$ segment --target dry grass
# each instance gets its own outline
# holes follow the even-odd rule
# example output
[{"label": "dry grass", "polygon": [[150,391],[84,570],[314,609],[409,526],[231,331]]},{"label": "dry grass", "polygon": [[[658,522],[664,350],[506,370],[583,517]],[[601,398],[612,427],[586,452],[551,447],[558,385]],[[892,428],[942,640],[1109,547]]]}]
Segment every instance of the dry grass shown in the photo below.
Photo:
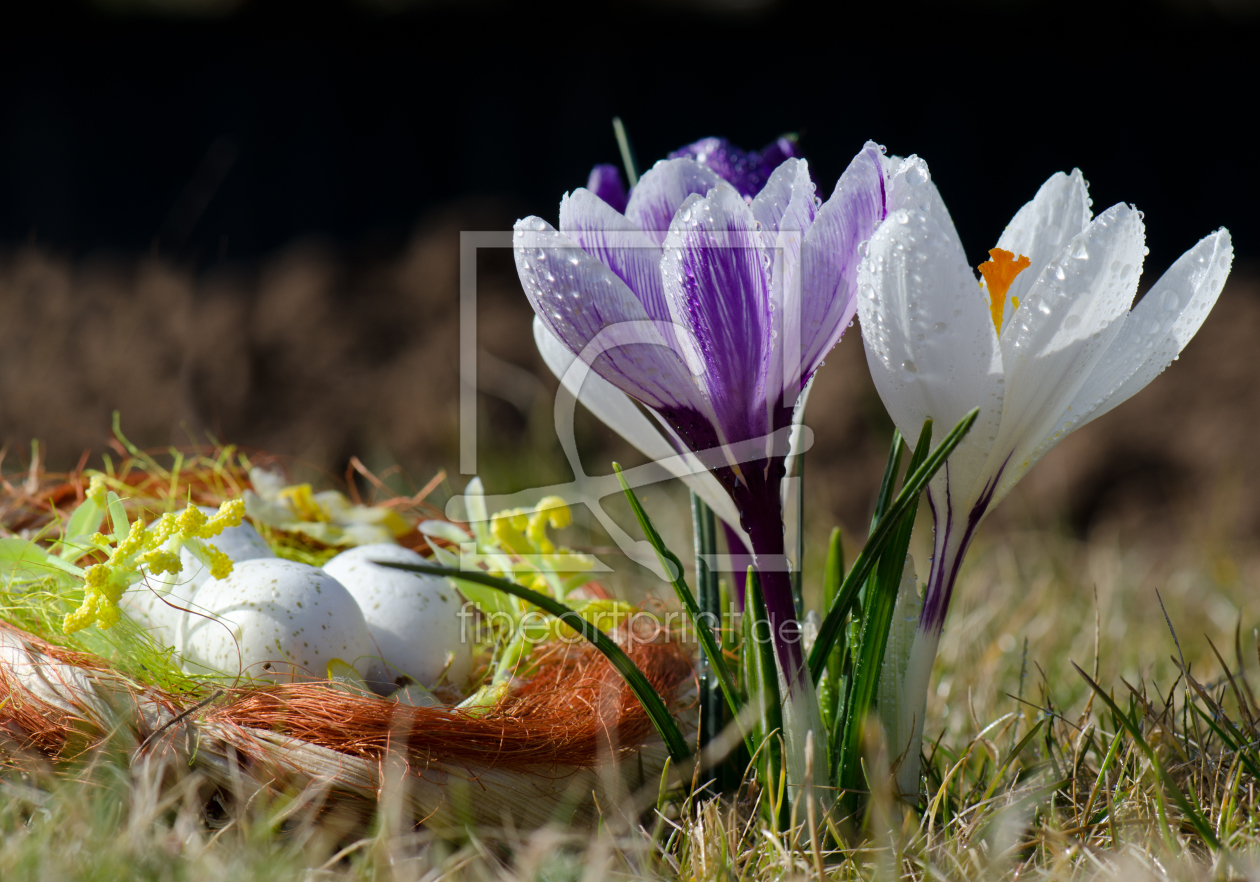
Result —
[{"label": "dry grass", "polygon": [[[171,789],[147,766],[129,768],[106,750],[85,765],[4,778],[7,806],[0,811],[2,878],[111,878],[124,868],[132,878],[326,878],[403,879],[469,878],[570,879],[624,876],[711,879],[830,878],[998,879],[1005,878],[1174,879],[1255,878],[1260,872],[1260,817],[1255,794],[1259,711],[1250,696],[1249,682],[1258,682],[1256,639],[1234,627],[1255,622],[1246,561],[1201,553],[1188,545],[1154,555],[1098,535],[1089,543],[1046,532],[992,533],[974,552],[946,632],[929,707],[929,810],[916,814],[877,792],[866,828],[858,834],[828,825],[811,841],[802,818],[794,837],[770,834],[746,797],[692,806],[680,788],[634,819],[610,805],[596,829],[471,830],[452,840],[404,823],[385,797],[370,835],[347,838],[298,792],[236,806],[210,800],[192,775]],[[1137,742],[1070,663],[1074,661],[1096,678],[1139,723],[1141,736],[1187,798],[1196,803],[1222,849],[1209,848]],[[1180,677],[1178,642],[1200,693]],[[1175,642],[1154,592],[1158,587],[1177,636]],[[887,762],[873,744],[872,769]]]}]

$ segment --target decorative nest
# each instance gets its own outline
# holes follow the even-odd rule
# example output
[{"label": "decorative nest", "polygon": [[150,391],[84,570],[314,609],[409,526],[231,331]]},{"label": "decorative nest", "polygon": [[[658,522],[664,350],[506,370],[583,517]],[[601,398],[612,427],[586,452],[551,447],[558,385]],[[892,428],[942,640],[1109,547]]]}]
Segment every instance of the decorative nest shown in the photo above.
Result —
[{"label": "decorative nest", "polygon": [[[385,795],[393,793],[414,821],[436,829],[509,823],[521,828],[590,822],[597,810],[647,788],[654,796],[667,755],[637,699],[605,659],[585,643],[555,642],[535,648],[527,677],[492,709],[470,712],[447,707],[414,707],[330,682],[163,688],[136,674],[135,668],[61,640],[50,629],[31,627],[32,616],[7,616],[20,622],[0,620],[0,762],[12,766],[72,764],[105,747],[135,763],[161,764],[169,774],[198,773],[209,786],[246,800],[261,791],[319,791],[324,805],[336,802],[368,821]],[[23,482],[4,481],[0,510],[5,535],[26,535],[81,498],[86,483],[79,475],[43,476],[35,467]],[[674,641],[618,641],[672,708],[684,707],[695,676],[689,658]],[[180,492],[210,504],[249,485],[237,469],[187,478]],[[128,481],[141,489],[146,478]]]}]

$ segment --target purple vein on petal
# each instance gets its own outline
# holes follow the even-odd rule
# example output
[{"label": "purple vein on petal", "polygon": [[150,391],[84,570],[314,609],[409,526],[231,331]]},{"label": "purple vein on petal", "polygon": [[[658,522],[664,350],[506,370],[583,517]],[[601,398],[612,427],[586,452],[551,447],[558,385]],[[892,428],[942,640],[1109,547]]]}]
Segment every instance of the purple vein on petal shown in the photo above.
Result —
[{"label": "purple vein on petal", "polygon": [[673,220],[680,207],[692,195],[704,196],[723,181],[714,170],[700,165],[692,160],[683,158],[660,161],[645,173],[631,192],[625,212],[626,217],[649,236],[658,246],[662,244]]},{"label": "purple vein on petal", "polygon": [[770,343],[769,285],[763,258],[763,240],[749,208],[731,186],[717,187],[706,199],[692,198],[681,209],[667,238],[662,266],[666,296],[674,322],[689,331],[700,351],[688,354],[694,368],[702,367],[710,400],[725,441],[749,439],[769,433],[764,414],[766,363]]},{"label": "purple vein on petal", "polygon": [[805,237],[801,258],[802,283],[801,328],[805,382],[834,345],[852,320],[856,311],[856,292],[860,245],[871,237],[886,215],[884,177],[878,146],[869,143],[852,161],[839,180],[830,198],[823,205]]},{"label": "purple vein on petal", "polygon": [[[703,399],[686,365],[669,344],[669,338],[649,316],[636,295],[610,269],[538,218],[529,218],[517,223],[514,252],[519,276],[533,308],[556,337],[615,386],[651,407],[685,408],[706,412]],[[592,353],[587,347],[595,341],[601,351]]]},{"label": "purple vein on petal", "polygon": [[639,299],[650,318],[661,321],[670,321],[661,281],[660,266],[661,251],[658,245],[627,218],[588,190],[580,189],[563,197],[560,208],[560,230],[589,254],[597,258],[624,282]]}]

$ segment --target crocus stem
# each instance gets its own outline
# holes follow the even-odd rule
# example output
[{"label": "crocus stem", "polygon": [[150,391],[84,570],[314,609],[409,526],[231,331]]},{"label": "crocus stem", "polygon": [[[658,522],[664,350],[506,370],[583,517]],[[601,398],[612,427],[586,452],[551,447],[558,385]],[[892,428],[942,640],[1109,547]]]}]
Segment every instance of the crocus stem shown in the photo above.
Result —
[{"label": "crocus stem", "polygon": [[783,527],[780,518],[765,518],[773,523],[762,523],[762,519],[749,519],[749,533],[778,659],[790,693],[798,691],[800,682],[809,679],[800,642],[801,635],[793,598],[791,578],[785,567]]},{"label": "crocus stem", "polygon": [[[785,687],[783,719],[788,779],[793,789],[793,802],[805,794],[804,783],[807,774],[813,774],[814,796],[819,797],[830,775],[825,763],[808,764],[805,760],[805,741],[812,730],[815,740],[822,738],[823,730],[820,708],[801,644],[802,635],[793,597],[792,577],[786,565],[784,530],[778,480],[769,480],[763,486],[764,492],[751,505],[746,498],[741,506],[744,524],[747,528],[779,666]],[[768,474],[782,476],[781,462],[771,464]]]},{"label": "crocus stem", "polygon": [[987,510],[987,500],[983,500],[962,512],[951,499],[947,475],[944,495],[930,489],[928,495],[929,504],[934,515],[935,529],[932,565],[921,614],[920,629],[940,633],[963,559]]},{"label": "crocus stem", "polygon": [[940,639],[940,631],[918,628],[916,632],[907,662],[900,692],[900,706],[896,715],[896,731],[886,733],[890,743],[890,752],[893,762],[897,763],[896,784],[901,799],[913,804],[918,802],[921,772],[920,761],[927,694],[932,670]]},{"label": "crocus stem", "polygon": [[[732,586],[732,598],[738,611],[743,612],[745,603],[746,577],[746,567],[735,566],[731,574]],[[728,553],[732,556],[740,555],[745,553],[745,548],[741,537],[738,531],[723,520],[721,524],[724,531]]]},{"label": "crocus stem", "polygon": [[946,613],[963,558],[984,515],[984,509],[974,509],[963,518],[949,507],[949,495],[946,491],[943,506],[940,495],[929,493],[929,501],[937,518],[932,565],[919,622],[904,670],[897,712],[884,717],[887,726],[890,718],[895,720],[887,733],[894,762],[899,758],[896,781],[901,796],[908,801],[917,801],[919,790],[921,745],[927,694]]}]

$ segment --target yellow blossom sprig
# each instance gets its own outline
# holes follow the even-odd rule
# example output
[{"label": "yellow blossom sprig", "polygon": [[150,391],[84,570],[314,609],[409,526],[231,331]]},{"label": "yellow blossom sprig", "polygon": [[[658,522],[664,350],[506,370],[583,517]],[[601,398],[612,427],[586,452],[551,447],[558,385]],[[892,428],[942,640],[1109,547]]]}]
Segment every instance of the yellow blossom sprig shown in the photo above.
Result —
[{"label": "yellow blossom sprig", "polygon": [[[566,602],[583,618],[605,629],[623,626],[641,612],[630,604],[609,599],[569,598],[572,592],[588,582],[597,562],[591,557],[557,545],[548,530],[562,530],[573,522],[571,510],[560,496],[546,497],[532,507],[503,510],[487,515],[479,482],[475,478],[467,490],[472,538],[449,522],[425,521],[418,526],[426,536],[457,544],[458,552],[431,541],[435,558],[445,566],[480,569]],[[485,682],[459,706],[468,713],[483,713],[496,705],[528,668],[533,646],[541,641],[574,638],[572,626],[544,614],[519,599],[475,582],[453,579],[460,591],[486,614],[508,614],[510,626],[499,633],[499,642]]]},{"label": "yellow blossom sprig", "polygon": [[[521,508],[501,511],[492,516],[490,533],[498,547],[482,548],[491,575],[507,575],[536,590],[548,592],[560,598],[586,580],[585,573],[592,569],[593,562],[590,558],[556,546],[548,533],[548,527],[559,530],[571,525],[572,517],[569,507],[559,496],[542,498],[532,509]],[[528,581],[520,577],[532,571],[536,574]],[[559,577],[564,573],[573,574],[568,580]]]},{"label": "yellow blossom sprig", "polygon": [[244,496],[249,516],[255,521],[291,533],[301,533],[326,545],[339,547],[391,542],[411,531],[412,527],[396,512],[389,508],[354,504],[343,494],[335,490],[315,492],[309,483],[285,486],[281,475],[263,469],[255,468],[250,471],[251,490],[246,490]]},{"label": "yellow blossom sprig", "polygon": [[148,527],[140,520],[128,523],[119,497],[94,476],[86,494],[92,504],[109,511],[115,532],[111,536],[97,532],[88,541],[89,545],[109,554],[106,561],[82,569],[85,588],[84,598],[79,608],[65,616],[62,629],[68,634],[94,624],[105,630],[118,622],[121,612],[118,604],[124,592],[143,578],[142,567],[155,574],[177,574],[183,570],[179,552],[184,547],[207,566],[213,578],[223,578],[232,571],[232,560],[207,540],[219,535],[226,528],[240,525],[245,511],[244,501],[240,499],[225,501],[215,515],[209,517],[193,505],[177,516],[168,512]]}]

